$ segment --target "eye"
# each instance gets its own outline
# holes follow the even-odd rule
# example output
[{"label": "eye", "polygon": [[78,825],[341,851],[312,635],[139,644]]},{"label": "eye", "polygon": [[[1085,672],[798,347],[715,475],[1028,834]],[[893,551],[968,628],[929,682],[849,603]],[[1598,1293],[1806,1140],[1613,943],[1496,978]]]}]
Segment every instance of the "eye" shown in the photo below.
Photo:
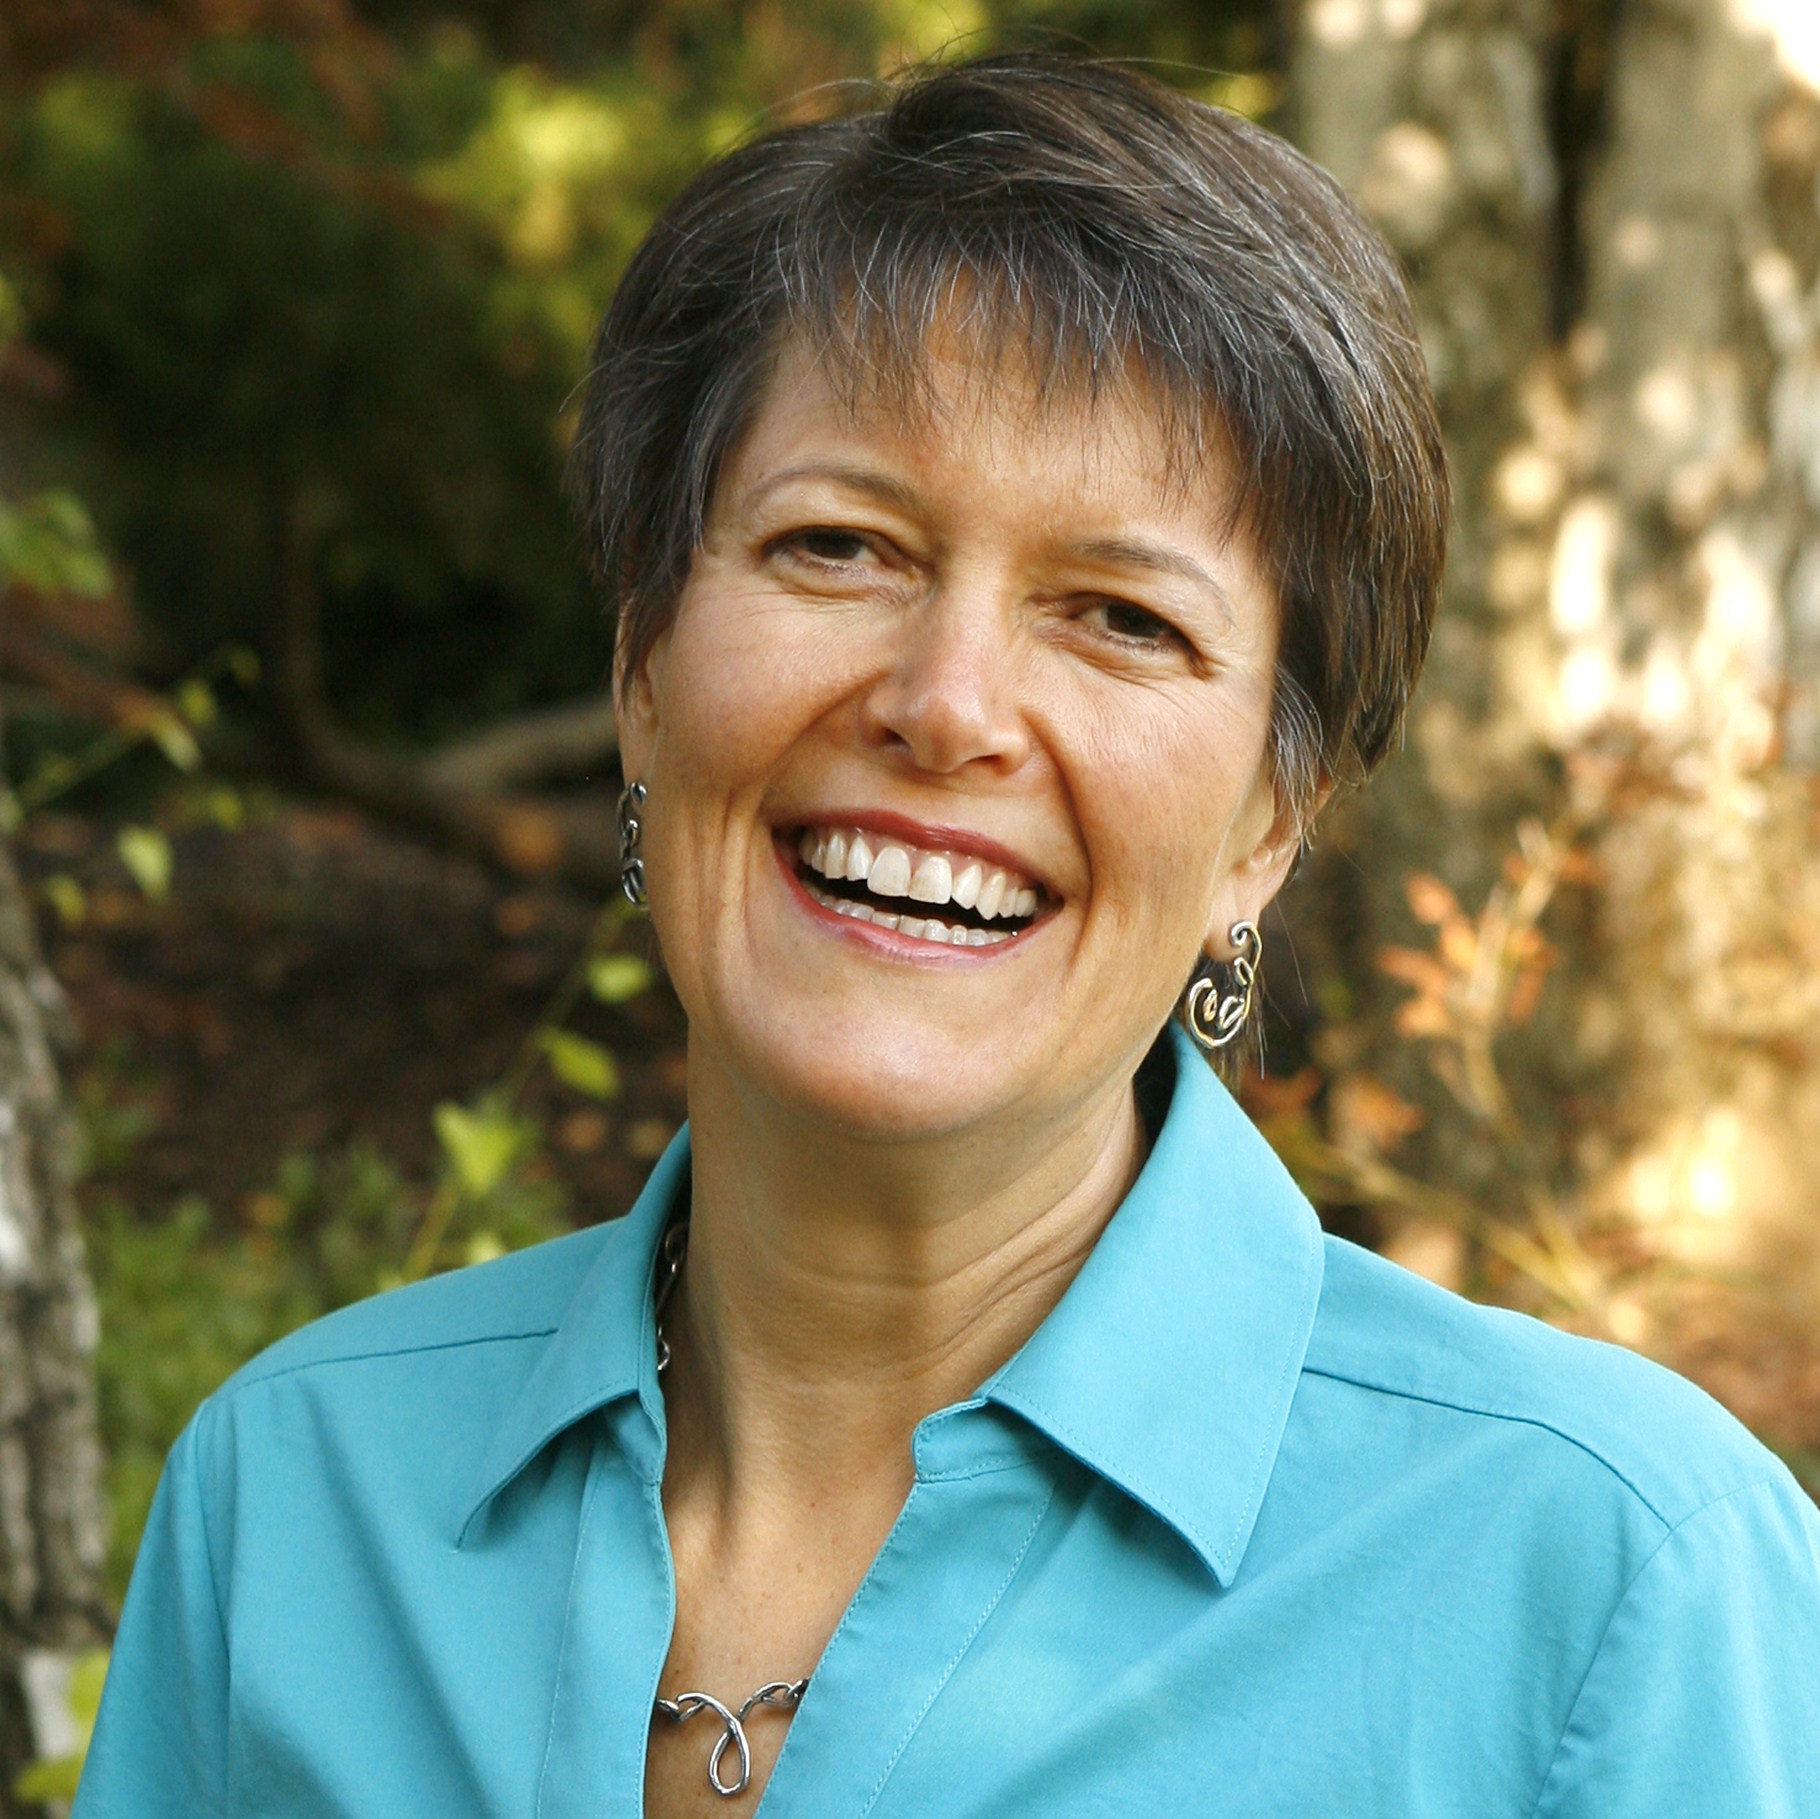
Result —
[{"label": "eye", "polygon": [[789,533],[775,540],[771,546],[772,551],[806,559],[812,563],[825,566],[846,566],[860,562],[873,553],[868,539],[858,532],[834,526],[810,526]]},{"label": "eye", "polygon": [[1169,645],[1182,646],[1184,641],[1181,635],[1170,623],[1148,609],[1124,600],[1107,599],[1090,606],[1082,616],[1083,620],[1096,629],[1102,630],[1119,642],[1138,647],[1162,648]]}]

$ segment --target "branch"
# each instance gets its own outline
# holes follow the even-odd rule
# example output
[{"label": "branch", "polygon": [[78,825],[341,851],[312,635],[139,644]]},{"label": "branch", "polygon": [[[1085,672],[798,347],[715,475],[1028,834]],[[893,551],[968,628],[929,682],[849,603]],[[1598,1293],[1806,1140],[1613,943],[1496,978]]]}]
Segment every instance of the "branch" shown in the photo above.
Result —
[{"label": "branch", "polygon": [[[137,684],[97,670],[77,660],[17,622],[0,627],[0,667],[39,685],[63,712],[109,726],[142,726],[170,712],[166,704],[155,694]],[[18,589],[5,595],[9,605],[16,603],[20,596]]]},{"label": "branch", "polygon": [[[600,703],[587,703],[563,716],[536,716],[544,730],[518,724],[481,735],[429,760],[399,756],[351,739],[333,722],[323,691],[320,616],[306,536],[295,509],[285,512],[281,527],[282,585],[274,678],[278,704],[307,777],[321,788],[373,813],[411,827],[514,873],[557,874],[589,889],[610,889],[619,880],[616,825],[609,803],[559,801],[507,792],[498,781],[548,768],[548,754],[564,736],[571,754],[577,749],[577,726],[587,718],[598,743]],[[492,781],[494,788],[460,781],[465,778]]]},{"label": "branch", "polygon": [[558,705],[509,720],[448,744],[421,760],[418,768],[425,782],[441,790],[488,791],[559,777],[578,777],[617,754],[617,732],[611,698],[602,697]]}]

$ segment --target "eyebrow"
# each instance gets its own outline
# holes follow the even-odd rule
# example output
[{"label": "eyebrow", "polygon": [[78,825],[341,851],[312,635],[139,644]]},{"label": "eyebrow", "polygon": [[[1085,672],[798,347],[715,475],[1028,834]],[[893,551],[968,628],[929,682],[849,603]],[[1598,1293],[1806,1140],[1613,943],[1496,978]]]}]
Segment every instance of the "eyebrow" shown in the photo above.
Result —
[{"label": "eyebrow", "polygon": [[1138,539],[1114,537],[1079,540],[1067,546],[1067,553],[1078,558],[1116,567],[1129,567],[1184,580],[1210,594],[1229,623],[1233,620],[1233,606],[1226,589],[1206,568],[1185,553],[1164,545]]},{"label": "eyebrow", "polygon": [[920,495],[910,485],[863,465],[835,462],[811,461],[794,465],[770,475],[756,485],[747,496],[746,505],[756,505],[785,484],[804,479],[827,480],[869,495],[908,513],[915,513],[921,505]]}]

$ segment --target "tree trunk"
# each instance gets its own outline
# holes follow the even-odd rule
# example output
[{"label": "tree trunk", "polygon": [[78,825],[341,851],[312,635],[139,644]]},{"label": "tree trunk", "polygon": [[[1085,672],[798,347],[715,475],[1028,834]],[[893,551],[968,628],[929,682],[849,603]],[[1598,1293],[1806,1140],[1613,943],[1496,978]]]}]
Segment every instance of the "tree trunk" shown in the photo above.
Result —
[{"label": "tree trunk", "polygon": [[37,951],[29,913],[6,847],[0,842],[0,1816],[16,1813],[12,1783],[26,1761],[64,1745],[62,1688],[72,1656],[104,1638],[107,1629],[98,1586],[104,1543],[91,1359],[97,1327],[71,1196],[71,1146],[51,1040],[63,1016],[60,996]]},{"label": "tree trunk", "polygon": [[[1534,1029],[1501,1049],[1541,1199],[1585,1232],[1623,1232],[1711,1279],[1742,1267],[1793,1305],[1820,1306],[1820,693],[1820,29],[1801,0],[1305,0],[1297,40],[1298,138],[1365,202],[1410,266],[1460,481],[1459,538],[1444,619],[1402,760],[1340,823],[1335,844],[1366,882],[1337,893],[1319,869],[1299,908],[1315,958],[1366,982],[1357,1065],[1419,1091],[1410,1044],[1393,1035],[1374,955],[1413,930],[1397,894],[1407,872],[1439,874],[1470,908],[1492,888],[1522,815],[1568,816],[1589,854],[1586,891],[1558,900],[1549,930],[1564,951]],[[1474,1197],[1510,1197],[1510,1149],[1430,1085],[1423,1166]],[[1608,1328],[1673,1350],[1661,1322],[1678,1289],[1635,1297],[1604,1269]]]},{"label": "tree trunk", "polygon": [[1589,1156],[1587,1188],[1595,1205],[1638,1222],[1685,1262],[1764,1271],[1797,1300],[1820,1301],[1820,705],[1820,102],[1820,35],[1807,0],[1626,0],[1612,42],[1608,139],[1593,172],[1582,222],[1588,287],[1581,341],[1584,471],[1558,547],[1554,604],[1561,644],[1560,693],[1566,729],[1621,726],[1648,764],[1651,787],[1600,835],[1599,935],[1604,991],[1586,1004],[1581,1040],[1599,1039],[1625,1088],[1608,1155]]},{"label": "tree trunk", "polygon": [[[1392,1014],[1404,995],[1377,966],[1383,948],[1420,939],[1404,894],[1411,876],[1435,875],[1470,905],[1492,889],[1519,820],[1550,799],[1557,765],[1538,729],[1547,723],[1549,548],[1566,483],[1568,416],[1561,397],[1556,331],[1564,282],[1558,222],[1568,181],[1553,134],[1548,0],[1305,0],[1293,70],[1291,132],[1360,200],[1392,242],[1409,273],[1455,476],[1456,521],[1447,595],[1402,753],[1360,798],[1339,804],[1287,902],[1285,920],[1317,999],[1338,1004],[1357,1048],[1335,1053],[1332,1031],[1321,1060],[1386,1082],[1423,1109],[1426,1125],[1406,1161],[1413,1172],[1489,1203],[1499,1199],[1500,1147],[1429,1071],[1422,1054],[1395,1033]],[[1465,1264],[1455,1235],[1452,1262],[1435,1272],[1458,1281]],[[1396,1232],[1375,1235],[1395,1251]]]}]

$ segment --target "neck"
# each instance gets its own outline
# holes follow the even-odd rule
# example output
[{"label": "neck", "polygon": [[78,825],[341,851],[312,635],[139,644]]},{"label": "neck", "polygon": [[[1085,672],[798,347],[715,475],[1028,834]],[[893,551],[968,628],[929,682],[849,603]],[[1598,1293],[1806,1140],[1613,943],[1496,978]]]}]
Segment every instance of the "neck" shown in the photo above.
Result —
[{"label": "neck", "polygon": [[1141,1166],[1145,1139],[1129,1083],[1029,1132],[892,1142],[847,1138],[756,1098],[737,1081],[691,1052],[692,1212],[687,1264],[665,1326],[676,1358],[665,1383],[672,1445],[666,1495],[685,1496],[718,1524],[871,1500],[895,1507],[910,1486],[910,1434],[923,1416],[967,1396],[1022,1345],[1063,1294]]}]

